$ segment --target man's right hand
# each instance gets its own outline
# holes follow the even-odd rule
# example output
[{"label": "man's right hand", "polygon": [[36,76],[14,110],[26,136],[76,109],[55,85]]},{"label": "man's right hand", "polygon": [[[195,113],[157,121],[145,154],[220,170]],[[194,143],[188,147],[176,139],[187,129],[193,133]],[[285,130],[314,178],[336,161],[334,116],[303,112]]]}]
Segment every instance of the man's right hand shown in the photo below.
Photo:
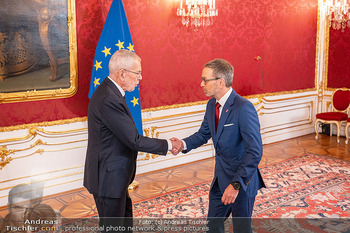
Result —
[{"label": "man's right hand", "polygon": [[181,140],[177,138],[174,137],[170,139],[170,140],[172,144],[172,148],[171,153],[174,155],[176,155],[183,150],[184,147],[183,146],[182,140]]}]

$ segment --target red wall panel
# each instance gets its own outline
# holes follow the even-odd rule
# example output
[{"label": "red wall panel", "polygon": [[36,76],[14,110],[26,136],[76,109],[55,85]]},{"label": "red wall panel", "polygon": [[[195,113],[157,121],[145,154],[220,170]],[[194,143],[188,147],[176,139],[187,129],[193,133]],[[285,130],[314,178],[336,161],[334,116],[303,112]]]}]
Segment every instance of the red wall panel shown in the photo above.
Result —
[{"label": "red wall panel", "polygon": [[330,28],[329,35],[329,45],[328,66],[327,87],[332,88],[340,88],[345,87],[350,88],[350,68],[349,64],[350,58],[350,29],[346,28],[344,32],[341,32],[341,30],[335,30]]},{"label": "red wall panel", "polygon": [[[200,88],[200,78],[202,67],[206,62],[218,57],[229,60],[235,68],[235,74],[233,87],[242,95],[247,95],[305,89],[314,87],[315,79],[315,70],[317,23],[317,0],[310,1],[306,0],[256,1],[227,1],[219,0],[216,5],[219,9],[219,16],[214,19],[214,26],[195,30],[182,26],[180,20],[175,14],[176,5],[167,1],[162,1],[157,5],[138,3],[134,1],[124,1],[126,11],[136,51],[143,59],[143,80],[140,85],[143,108],[190,102],[207,99]],[[262,57],[261,61],[254,60],[258,56]]]},{"label": "red wall panel", "polygon": [[299,0],[292,0],[294,1],[284,0],[278,1],[268,0],[266,10],[266,33],[265,40],[266,42],[265,51],[263,83],[263,92],[276,92],[296,90],[308,88],[313,88],[315,85],[315,72],[316,50],[317,28],[317,1]]},{"label": "red wall panel", "polygon": [[[142,57],[143,79],[140,84],[142,109],[153,107],[198,101],[207,99],[200,86],[202,66],[208,61],[219,57],[229,60],[235,68],[234,82],[233,86],[240,95],[247,95],[303,89],[314,87],[315,73],[316,40],[317,20],[317,0],[282,0],[278,1],[266,0],[244,1],[233,0],[231,1],[217,0],[216,4],[219,10],[219,16],[214,19],[214,25],[206,28],[193,29],[184,27],[176,13],[179,1],[123,0],[136,52]],[[77,94],[71,98],[17,103],[0,104],[0,126],[6,126],[87,116],[88,97],[87,97],[94,54],[96,45],[112,0],[76,0],[79,86]],[[255,60],[256,56],[262,56],[260,61]]]}]

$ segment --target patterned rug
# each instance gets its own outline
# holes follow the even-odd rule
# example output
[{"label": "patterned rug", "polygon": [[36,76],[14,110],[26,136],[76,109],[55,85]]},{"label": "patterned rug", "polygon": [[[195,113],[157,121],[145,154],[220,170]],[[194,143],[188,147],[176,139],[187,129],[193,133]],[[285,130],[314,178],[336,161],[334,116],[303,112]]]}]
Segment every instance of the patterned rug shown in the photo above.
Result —
[{"label": "patterned rug", "polygon": [[[350,162],[315,154],[307,154],[302,156],[292,158],[283,162],[268,166],[260,169],[265,182],[268,188],[261,189],[256,199],[253,216],[259,218],[350,218]],[[134,217],[150,217],[167,218],[182,217],[201,218],[206,216],[208,207],[208,194],[211,180],[207,182],[172,192],[150,199],[134,203]]]},{"label": "patterned rug", "polygon": [[[323,233],[329,232],[334,233],[343,232],[350,233],[350,166],[349,162],[315,154],[307,154],[276,164],[261,168],[262,175],[268,188],[260,190],[256,199],[252,222],[253,232],[266,233],[274,232],[299,233],[310,233],[314,232]],[[136,233],[140,232],[206,232],[207,226],[208,193],[210,186],[210,181],[175,191],[146,200],[134,203],[133,213],[134,217],[132,230]],[[97,232],[103,230],[109,231],[113,230],[112,225],[102,229],[98,228],[98,219],[95,215],[93,218],[78,219],[74,220],[68,218],[61,226],[58,232]],[[225,221],[225,232],[233,232],[232,221]],[[113,232],[125,232],[126,229],[118,229]]]}]

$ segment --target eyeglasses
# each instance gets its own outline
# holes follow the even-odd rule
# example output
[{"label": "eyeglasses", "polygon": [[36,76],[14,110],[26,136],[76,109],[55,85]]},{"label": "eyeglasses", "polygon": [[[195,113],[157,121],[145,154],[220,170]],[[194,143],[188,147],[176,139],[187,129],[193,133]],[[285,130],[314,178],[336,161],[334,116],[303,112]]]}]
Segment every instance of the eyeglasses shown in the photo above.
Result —
[{"label": "eyeglasses", "polygon": [[137,74],[138,76],[142,76],[141,73],[141,71],[137,72],[125,69],[122,70],[124,70],[131,73]]},{"label": "eyeglasses", "polygon": [[205,86],[207,83],[207,82],[212,81],[214,81],[220,79],[220,78],[206,79],[202,78],[202,83],[203,81]]}]

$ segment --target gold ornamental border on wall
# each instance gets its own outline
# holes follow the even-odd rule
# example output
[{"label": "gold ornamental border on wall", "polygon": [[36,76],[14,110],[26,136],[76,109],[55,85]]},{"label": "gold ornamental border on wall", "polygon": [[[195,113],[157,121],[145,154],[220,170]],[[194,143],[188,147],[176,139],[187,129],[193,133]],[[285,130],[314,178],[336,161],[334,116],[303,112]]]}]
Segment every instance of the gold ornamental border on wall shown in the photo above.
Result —
[{"label": "gold ornamental border on wall", "polygon": [[[16,17],[27,17],[31,19],[31,27],[25,26],[25,20],[22,26],[17,26],[8,22],[10,29],[7,31],[0,31],[0,83],[8,85],[5,81],[12,82],[11,87],[5,85],[0,91],[0,103],[20,102],[38,100],[63,98],[67,98],[76,94],[78,85],[77,52],[76,25],[76,13],[74,0],[57,0],[52,7],[52,1],[46,0],[35,0],[30,2],[28,1],[26,6],[9,5],[8,8],[14,8],[14,10],[8,10],[4,9],[5,15],[7,11],[16,13],[8,13],[10,18],[16,19]],[[24,86],[16,88],[16,84],[23,85],[21,78],[16,76],[33,72],[32,77],[38,76],[36,72],[44,69],[40,67],[34,68],[36,63],[35,58],[31,55],[30,47],[33,42],[39,43],[45,56],[49,58],[49,63],[47,63],[45,72],[40,73],[40,78],[45,79],[45,84],[37,86],[33,80],[33,85]],[[61,45],[62,38],[52,36],[53,30],[58,35],[64,34],[64,41]],[[17,38],[17,49],[13,50],[13,43],[16,43],[12,39]],[[62,24],[57,26],[57,19],[59,16]],[[23,8],[30,6],[31,11],[24,11]],[[35,50],[38,48],[34,46],[31,50]],[[64,77],[64,84],[61,77]],[[58,53],[61,53],[65,51],[63,55]],[[38,36],[39,40],[35,40]],[[58,79],[59,83],[55,83]],[[59,50],[63,47],[65,49]]]}]

